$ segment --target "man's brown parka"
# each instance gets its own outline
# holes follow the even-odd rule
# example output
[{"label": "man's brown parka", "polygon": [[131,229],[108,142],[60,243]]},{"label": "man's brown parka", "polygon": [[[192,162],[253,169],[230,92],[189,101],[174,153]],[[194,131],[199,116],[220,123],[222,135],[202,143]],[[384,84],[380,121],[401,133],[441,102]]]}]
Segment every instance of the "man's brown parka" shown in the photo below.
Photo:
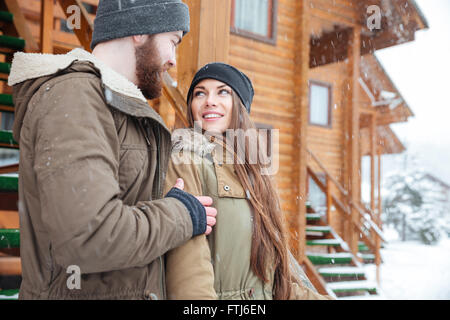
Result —
[{"label": "man's brown parka", "polygon": [[[21,241],[22,277],[19,299],[165,299],[165,287],[163,255],[169,250],[182,244],[193,236],[193,225],[189,211],[182,202],[174,198],[162,198],[163,184],[170,152],[170,133],[157,113],[149,107],[140,90],[133,84],[84,50],[76,49],[65,55],[49,55],[16,53],[9,81],[14,87],[15,116],[14,139],[20,143],[19,202]],[[78,267],[81,274],[80,288],[70,278]]]}]

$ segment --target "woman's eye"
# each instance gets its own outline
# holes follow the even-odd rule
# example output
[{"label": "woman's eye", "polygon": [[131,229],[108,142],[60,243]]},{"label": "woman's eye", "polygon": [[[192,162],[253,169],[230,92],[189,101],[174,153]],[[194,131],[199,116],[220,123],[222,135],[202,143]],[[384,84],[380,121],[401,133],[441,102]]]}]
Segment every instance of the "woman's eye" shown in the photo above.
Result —
[{"label": "woman's eye", "polygon": [[204,92],[200,91],[196,91],[195,93],[194,91],[194,97],[199,97],[204,95]]},{"label": "woman's eye", "polygon": [[225,89],[221,89],[219,92],[220,95],[227,95],[231,93],[229,90]]}]

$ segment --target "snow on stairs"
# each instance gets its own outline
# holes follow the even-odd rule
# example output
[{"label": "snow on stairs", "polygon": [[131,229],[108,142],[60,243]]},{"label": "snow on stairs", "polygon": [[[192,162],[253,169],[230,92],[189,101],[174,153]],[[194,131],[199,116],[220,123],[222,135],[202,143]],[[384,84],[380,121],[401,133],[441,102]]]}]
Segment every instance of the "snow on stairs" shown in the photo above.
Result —
[{"label": "snow on stairs", "polygon": [[[372,295],[376,294],[378,289],[376,284],[367,280],[365,272],[362,265],[358,260],[351,252],[346,242],[341,239],[331,226],[327,225],[324,221],[325,214],[314,212],[313,208],[308,208],[306,218],[307,222],[306,231],[307,238],[306,240],[307,250],[306,255],[316,268],[317,272],[327,284],[327,288],[335,294],[339,298],[361,297],[365,295]],[[359,249],[365,251],[367,248],[363,243],[359,243]]]},{"label": "snow on stairs", "polygon": [[18,300],[19,290],[20,289],[7,289],[5,290],[0,290],[0,301],[3,300]]},{"label": "snow on stairs", "polygon": [[345,281],[329,283],[328,286],[335,294],[339,296],[339,295],[343,296],[348,294],[355,295],[354,293],[363,293],[367,292],[370,294],[377,294],[377,284],[370,281],[365,280],[363,281]]},{"label": "snow on stairs", "polygon": [[358,244],[358,251],[357,256],[362,260],[364,264],[368,264],[376,262],[375,261],[375,254],[372,253],[365,243],[360,241]]},{"label": "snow on stairs", "polygon": [[351,263],[352,259],[352,255],[349,253],[330,253],[332,254],[325,253],[321,253],[307,252],[307,256],[311,262],[315,265],[320,265],[339,264],[339,265],[343,264],[347,264]]}]

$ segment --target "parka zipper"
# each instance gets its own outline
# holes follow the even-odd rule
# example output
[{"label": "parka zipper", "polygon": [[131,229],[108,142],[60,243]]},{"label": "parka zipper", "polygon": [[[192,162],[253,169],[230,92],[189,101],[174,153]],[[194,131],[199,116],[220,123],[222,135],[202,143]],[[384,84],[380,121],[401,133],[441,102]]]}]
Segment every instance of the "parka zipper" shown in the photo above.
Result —
[{"label": "parka zipper", "polygon": [[[157,139],[157,160],[155,172],[155,175],[157,175],[157,179],[156,192],[152,192],[152,200],[158,199],[162,198],[161,181],[161,176],[159,173],[161,157],[161,137],[160,128],[157,126],[155,127]],[[162,256],[159,257],[160,271],[160,289],[162,293],[164,299],[166,299],[166,289],[164,284],[165,282],[164,270],[163,265]],[[143,132],[146,141],[150,150],[151,145],[147,133],[149,126],[148,119],[145,118],[143,121],[144,123],[138,120],[139,126]]]},{"label": "parka zipper", "polygon": [[[162,150],[161,149],[161,134],[160,129],[157,125],[156,127],[158,143],[157,141],[157,160],[156,171],[158,174],[157,195],[157,199],[158,199],[162,198],[161,181],[161,175],[163,175],[158,172],[160,171],[161,155]],[[160,283],[162,294],[163,292],[163,299],[166,299],[165,275],[164,271],[163,258],[162,256],[161,256],[159,257],[160,263],[160,272],[161,278],[160,276],[161,283]]]}]

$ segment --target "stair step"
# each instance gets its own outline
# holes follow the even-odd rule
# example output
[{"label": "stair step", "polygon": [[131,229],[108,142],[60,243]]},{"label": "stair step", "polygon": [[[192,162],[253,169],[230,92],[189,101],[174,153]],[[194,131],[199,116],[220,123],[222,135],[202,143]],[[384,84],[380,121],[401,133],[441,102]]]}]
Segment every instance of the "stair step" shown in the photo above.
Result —
[{"label": "stair step", "polygon": [[367,263],[368,262],[373,262],[375,259],[375,254],[366,253],[366,254],[361,253],[357,253],[358,257],[362,258],[363,261]]},{"label": "stair step", "polygon": [[6,174],[4,175],[0,175],[0,191],[7,192],[17,192],[18,190],[18,175],[16,174]]},{"label": "stair step", "polygon": [[13,22],[13,14],[7,11],[0,11],[0,21],[6,22],[10,23]]},{"label": "stair step", "polygon": [[352,254],[348,253],[339,253],[327,254],[323,253],[307,252],[306,254],[310,261],[315,265],[336,264],[344,264],[351,263],[352,259]]},{"label": "stair step", "polygon": [[308,240],[306,241],[306,245],[313,246],[321,245],[324,246],[340,246],[342,242],[340,240],[336,239],[318,239],[316,240]]},{"label": "stair step", "polygon": [[19,148],[18,143],[14,140],[12,131],[0,130],[0,147],[5,148],[10,148],[17,149]]},{"label": "stair step", "polygon": [[[12,100],[12,95],[8,94],[2,94],[4,93],[0,94],[0,104],[8,106],[14,106],[13,99]],[[2,67],[5,68],[7,67]]]},{"label": "stair step", "polygon": [[23,50],[25,46],[25,40],[21,38],[14,37],[6,35],[0,35],[0,47],[4,47],[16,50]]},{"label": "stair step", "polygon": [[374,283],[370,281],[364,280],[360,280],[362,281],[353,281],[337,282],[327,283],[328,288],[332,290],[335,293],[343,293],[348,292],[365,291],[374,294],[377,292],[377,285]]},{"label": "stair step", "polygon": [[369,251],[369,247],[366,247],[368,246],[364,243],[360,242],[359,244],[358,242],[358,251]]},{"label": "stair step", "polygon": [[20,246],[20,230],[18,229],[0,229],[0,248],[19,248]]},{"label": "stair step", "polygon": [[0,73],[8,74],[10,73],[11,65],[10,63],[2,62],[0,62]]},{"label": "stair step", "polygon": [[323,276],[324,277],[364,277],[365,275],[364,269],[356,267],[323,267],[318,269],[319,274]]},{"label": "stair step", "polygon": [[18,300],[19,293],[19,289],[12,289],[8,290],[0,290],[0,300]]},{"label": "stair step", "polygon": [[306,229],[307,232],[316,232],[329,233],[331,231],[331,227],[327,226],[307,226]]},{"label": "stair step", "polygon": [[324,214],[316,213],[307,213],[306,216],[307,221],[316,221],[320,220],[323,215]]}]

